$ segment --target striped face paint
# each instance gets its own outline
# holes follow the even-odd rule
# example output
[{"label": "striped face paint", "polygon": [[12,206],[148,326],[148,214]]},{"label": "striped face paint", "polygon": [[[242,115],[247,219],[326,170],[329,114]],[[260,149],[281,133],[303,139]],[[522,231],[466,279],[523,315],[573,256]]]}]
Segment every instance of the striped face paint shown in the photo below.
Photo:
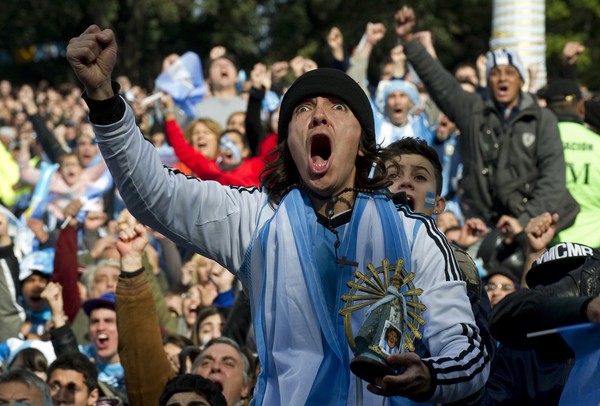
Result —
[{"label": "striped face paint", "polygon": [[220,148],[224,151],[229,151],[231,163],[236,164],[240,163],[242,160],[242,152],[238,145],[227,135],[223,135],[220,139]]},{"label": "striped face paint", "polygon": [[431,193],[433,192],[428,192],[427,191],[425,200],[424,205],[425,208],[433,208],[435,205],[435,194]]}]

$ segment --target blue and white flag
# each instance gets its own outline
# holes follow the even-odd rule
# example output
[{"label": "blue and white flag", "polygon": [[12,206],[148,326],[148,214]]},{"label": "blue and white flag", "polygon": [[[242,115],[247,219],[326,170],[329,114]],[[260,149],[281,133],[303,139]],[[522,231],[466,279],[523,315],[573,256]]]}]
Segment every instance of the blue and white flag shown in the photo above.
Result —
[{"label": "blue and white flag", "polygon": [[559,405],[600,405],[600,323],[585,323],[582,324],[558,328],[556,330],[574,351],[576,359],[575,364],[572,369],[562,393]]},{"label": "blue and white flag", "polygon": [[8,220],[8,234],[12,239],[16,257],[20,260],[24,257],[32,252],[35,238],[35,235],[31,229],[27,226],[26,222],[20,220],[6,207],[0,204],[0,213],[4,214]]},{"label": "blue and white flag", "polygon": [[164,72],[159,75],[155,82],[157,88],[171,96],[176,104],[181,108],[188,117],[194,117],[196,112],[196,107],[202,100],[207,91],[207,88],[204,80],[202,66],[200,59],[196,53],[190,51],[185,53],[178,59]]},{"label": "blue and white flag", "polygon": [[41,162],[41,172],[40,177],[34,189],[28,209],[24,212],[27,219],[32,218],[41,219],[46,210],[48,202],[50,184],[53,176],[59,168],[59,164],[52,164],[45,162]]},{"label": "blue and white flag", "polygon": [[281,98],[274,92],[270,90],[265,92],[265,97],[263,98],[262,105],[262,111],[267,112],[271,113],[277,109],[281,102]]},{"label": "blue and white flag", "polygon": [[103,207],[98,207],[102,201],[102,195],[112,187],[113,183],[113,179],[108,169],[106,169],[98,179],[93,184],[86,187],[80,199],[82,206],[77,215],[77,220],[81,223],[89,211],[102,211]]}]

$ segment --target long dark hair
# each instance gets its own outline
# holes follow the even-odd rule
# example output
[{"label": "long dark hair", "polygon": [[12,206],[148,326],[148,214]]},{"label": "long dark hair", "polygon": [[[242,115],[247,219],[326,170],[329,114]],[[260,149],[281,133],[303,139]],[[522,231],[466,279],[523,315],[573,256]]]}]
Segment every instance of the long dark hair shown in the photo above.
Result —
[{"label": "long dark hair", "polygon": [[201,309],[198,313],[197,319],[193,327],[191,339],[194,345],[203,348],[206,343],[202,343],[200,337],[199,330],[202,323],[205,319],[211,316],[215,315],[219,315],[223,323],[225,322],[227,315],[223,310],[211,305],[205,308]]},{"label": "long dark hair", "polygon": [[[271,205],[276,205],[280,203],[283,198],[293,186],[302,182],[300,176],[289,149],[287,137],[277,145],[277,159],[267,163],[260,176],[261,184],[269,193],[269,201]],[[369,189],[375,191],[389,186],[391,183],[387,176],[385,162],[389,159],[388,154],[377,145],[372,137],[369,137],[366,132],[362,129],[360,140],[359,148],[364,154],[364,156],[357,155],[356,160],[356,172],[355,187],[363,189]],[[373,165],[375,165],[375,169],[372,178],[368,178]]]}]

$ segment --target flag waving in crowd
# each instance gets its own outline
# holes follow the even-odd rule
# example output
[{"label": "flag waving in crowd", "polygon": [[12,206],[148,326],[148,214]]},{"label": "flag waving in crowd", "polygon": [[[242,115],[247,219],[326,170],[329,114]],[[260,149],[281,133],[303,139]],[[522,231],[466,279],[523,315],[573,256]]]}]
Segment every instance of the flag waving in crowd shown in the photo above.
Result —
[{"label": "flag waving in crowd", "polygon": [[46,162],[41,162],[41,174],[40,179],[36,185],[30,201],[30,204],[25,213],[25,219],[32,218],[40,219],[46,210],[49,195],[50,183],[53,176],[59,168],[59,164],[50,164]]},{"label": "flag waving in crowd", "polygon": [[598,338],[600,335],[600,324],[596,323],[586,323],[577,325],[558,328],[557,331],[573,350],[575,354],[576,361],[571,371],[560,400],[560,405],[585,404],[593,404],[600,399],[600,387],[597,386],[600,381],[600,342]]},{"label": "flag waving in crowd", "polygon": [[175,102],[184,112],[187,116],[192,117],[195,113],[195,106],[201,102],[207,90],[203,75],[201,62],[199,56],[195,53],[190,51],[185,53],[178,59],[164,72],[155,80],[156,88],[167,93],[173,98]]}]

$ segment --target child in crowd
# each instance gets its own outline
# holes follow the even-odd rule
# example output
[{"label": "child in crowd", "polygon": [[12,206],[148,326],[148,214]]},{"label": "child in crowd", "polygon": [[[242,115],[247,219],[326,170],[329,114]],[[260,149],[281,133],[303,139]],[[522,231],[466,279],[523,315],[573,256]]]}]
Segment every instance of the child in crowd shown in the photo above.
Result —
[{"label": "child in crowd", "polygon": [[[429,217],[443,213],[445,206],[445,199],[440,195],[442,187],[442,167],[436,151],[423,140],[410,137],[407,137],[388,146],[386,150],[389,155],[389,159],[386,165],[389,178],[393,182],[389,189],[395,196],[394,200],[398,203],[405,203],[415,212]],[[489,354],[493,354],[495,344],[489,332],[487,317],[490,308],[490,304],[487,296],[482,294],[482,285],[478,270],[472,258],[464,251],[457,246],[452,245],[466,284],[474,315]],[[400,193],[406,194],[404,198]]]}]

